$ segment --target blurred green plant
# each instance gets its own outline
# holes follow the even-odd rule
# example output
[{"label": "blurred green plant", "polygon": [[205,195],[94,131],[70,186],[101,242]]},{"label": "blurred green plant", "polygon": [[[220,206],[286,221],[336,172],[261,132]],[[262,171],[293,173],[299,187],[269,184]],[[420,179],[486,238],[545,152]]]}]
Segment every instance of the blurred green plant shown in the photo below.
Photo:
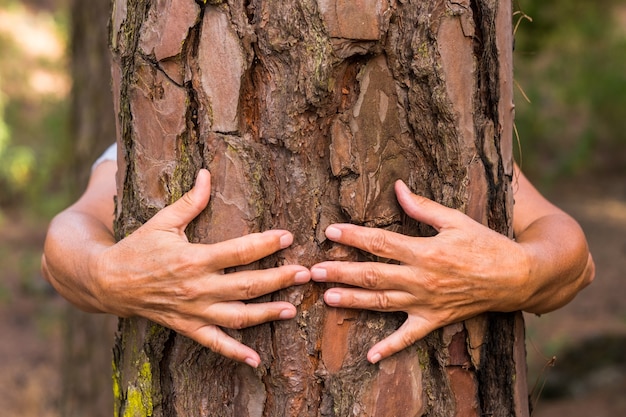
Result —
[{"label": "blurred green plant", "polygon": [[67,68],[67,7],[45,9],[14,0],[0,0],[0,55],[5,59],[0,59],[0,216],[3,209],[15,208],[26,214],[49,217],[67,204],[69,195],[68,176],[70,172],[67,162],[70,148],[68,102],[69,80]]},{"label": "blurred green plant", "polygon": [[[529,104],[519,91],[516,98],[517,110],[516,124],[521,140],[523,170],[537,178],[550,179],[565,175],[621,170],[626,166],[626,118],[623,113],[626,106],[626,7],[621,0],[599,0],[591,2],[517,0],[517,8],[533,19],[522,19],[516,32],[516,80],[530,100]],[[66,59],[68,22],[67,5],[54,9],[34,9],[17,0],[0,0],[0,18],[4,18],[5,31],[0,20],[0,54],[4,59],[0,59],[0,207],[23,204],[35,212],[49,217],[69,201],[70,168],[67,162],[71,147],[68,123],[69,111],[67,92],[33,91],[33,76],[40,74],[67,77]],[[63,50],[61,57],[44,53],[38,55],[22,42],[34,37],[42,27],[46,32],[46,39],[56,39]],[[16,22],[6,22],[7,16],[21,20],[16,23],[30,25],[18,36],[9,37],[7,28],[15,29]],[[57,79],[47,83],[54,86]]]},{"label": "blurred green plant", "polygon": [[[521,138],[523,169],[534,177],[549,180],[566,175],[626,172],[626,117],[624,113],[626,106],[626,5],[620,0],[601,0],[589,2],[518,0],[517,8],[532,18],[532,22],[523,18],[516,33],[515,78],[521,87],[516,98],[516,124]],[[530,98],[530,104],[524,99],[524,94]]]},{"label": "blurred green plant", "polygon": [[27,186],[32,176],[34,168],[35,162],[34,152],[29,147],[23,146],[13,146],[10,142],[10,131],[9,127],[4,119],[5,99],[4,95],[0,93],[0,183],[5,184],[5,193],[13,193]]}]

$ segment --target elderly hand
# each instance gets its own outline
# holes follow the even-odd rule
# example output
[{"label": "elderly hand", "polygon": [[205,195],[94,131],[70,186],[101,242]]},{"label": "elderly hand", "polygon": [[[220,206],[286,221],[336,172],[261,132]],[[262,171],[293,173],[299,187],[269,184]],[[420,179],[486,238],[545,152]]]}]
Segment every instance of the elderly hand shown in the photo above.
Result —
[{"label": "elderly hand", "polygon": [[249,270],[225,274],[223,269],[248,264],[289,246],[294,238],[290,232],[279,230],[257,233],[215,244],[190,244],[183,230],[208,204],[210,193],[210,175],[205,169],[198,174],[195,186],[179,200],[162,210],[132,234],[115,244],[108,246],[92,257],[91,271],[96,283],[96,297],[101,304],[101,310],[122,316],[142,316],[191,338],[220,354],[256,367],[260,361],[258,353],[227,335],[220,327],[239,329],[273,320],[294,318],[296,308],[288,302],[245,303],[239,300],[249,300],[297,284],[308,282],[310,278],[309,270],[301,266],[291,265],[265,270]]},{"label": "elderly hand", "polygon": [[[289,319],[295,316],[296,308],[288,302],[245,303],[241,301],[255,298],[295,284],[301,284],[310,281],[310,270],[295,264],[265,270],[245,271],[224,274],[224,269],[248,264],[289,246],[293,240],[291,233],[280,229],[257,233],[215,244],[190,244],[184,232],[186,227],[208,204],[210,193],[210,176],[208,171],[200,170],[194,187],[179,200],[162,210],[132,234],[116,243],[110,231],[110,216],[113,200],[101,196],[114,193],[114,177],[104,167],[93,179],[84,196],[52,222],[42,263],[43,274],[64,297],[85,310],[105,312],[124,317],[141,316],[174,330],[225,356],[257,367],[260,361],[258,353],[227,335],[220,327],[239,329],[274,320]],[[101,204],[111,205],[105,209],[99,209]]]},{"label": "elderly hand", "polygon": [[524,279],[528,275],[529,267],[527,256],[522,246],[473,220],[459,211],[445,207],[426,198],[412,194],[403,182],[399,181],[394,185],[398,201],[408,215],[435,228],[439,233],[433,237],[411,237],[379,229],[346,224],[333,224],[324,231],[330,240],[364,250],[378,256],[399,261],[401,265],[372,262],[350,262],[328,261],[314,265],[311,269],[312,280],[319,282],[334,282],[354,286],[331,288],[324,293],[324,300],[330,307],[366,309],[387,312],[402,311],[408,313],[408,318],[398,330],[372,347],[368,353],[368,360],[374,363],[407,347],[437,328],[466,319],[487,311],[510,311],[517,310],[520,297],[524,297]]}]

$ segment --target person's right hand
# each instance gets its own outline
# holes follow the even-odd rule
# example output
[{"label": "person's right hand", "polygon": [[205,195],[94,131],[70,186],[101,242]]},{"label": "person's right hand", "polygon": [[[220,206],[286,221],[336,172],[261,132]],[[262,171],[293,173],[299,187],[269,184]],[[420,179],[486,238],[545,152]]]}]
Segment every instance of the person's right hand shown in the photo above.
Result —
[{"label": "person's right hand", "polygon": [[288,302],[245,303],[240,300],[252,299],[294,285],[308,282],[310,278],[309,270],[299,265],[288,265],[266,270],[244,271],[225,274],[223,269],[248,264],[289,246],[294,239],[290,232],[281,229],[252,234],[215,244],[190,244],[183,230],[208,204],[210,193],[210,176],[207,170],[201,170],[193,188],[180,199],[160,212],[129,236],[102,251],[92,264],[100,291],[97,295],[105,311],[126,317],[141,316],[174,330],[225,356],[257,367],[261,359],[254,350],[230,337],[220,327],[239,329],[274,320],[294,318],[296,308]]}]

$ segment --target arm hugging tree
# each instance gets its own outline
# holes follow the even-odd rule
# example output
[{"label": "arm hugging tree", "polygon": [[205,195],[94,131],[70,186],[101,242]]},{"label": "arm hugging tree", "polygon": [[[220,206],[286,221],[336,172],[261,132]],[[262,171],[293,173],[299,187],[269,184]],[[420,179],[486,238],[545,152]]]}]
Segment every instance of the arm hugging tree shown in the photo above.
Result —
[{"label": "arm hugging tree", "polygon": [[[131,1],[115,0],[111,28],[112,66],[119,146],[118,197],[115,226],[119,241],[190,189],[199,169],[209,168],[213,185],[210,204],[185,231],[191,242],[211,243],[269,229],[286,229],[295,233],[292,246],[253,264],[249,268],[271,268],[292,263],[309,267],[324,260],[387,261],[332,241],[323,233],[331,223],[349,223],[381,228],[413,236],[432,236],[435,230],[405,214],[394,197],[394,182],[401,178],[412,191],[462,212],[506,236],[512,237],[512,38],[510,2],[487,0],[460,1],[326,0]],[[326,284],[309,284],[282,290],[257,301],[289,301],[298,306],[296,318],[228,333],[260,354],[261,366],[255,369],[225,358],[184,337],[142,318],[123,319],[115,351],[115,386],[117,415],[186,416],[190,415],[275,416],[522,416],[527,415],[523,324],[520,313],[490,313],[434,331],[408,348],[374,365],[366,360],[367,350],[400,327],[407,315],[327,307],[322,296]]]}]

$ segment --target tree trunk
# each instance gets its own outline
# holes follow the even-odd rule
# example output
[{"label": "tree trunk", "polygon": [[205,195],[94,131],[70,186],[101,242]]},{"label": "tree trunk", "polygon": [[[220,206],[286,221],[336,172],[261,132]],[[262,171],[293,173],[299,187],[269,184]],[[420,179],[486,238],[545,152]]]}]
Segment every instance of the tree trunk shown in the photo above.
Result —
[{"label": "tree trunk", "polygon": [[107,40],[108,23],[111,5],[109,0],[82,1],[78,0],[71,0],[71,69],[73,84],[71,100],[71,128],[73,140],[73,158],[72,165],[77,183],[76,191],[84,190],[90,174],[91,166],[97,157],[110,145],[115,141],[115,123],[110,78],[110,52]]},{"label": "tree trunk", "polygon": [[[69,162],[74,181],[73,188],[76,194],[85,189],[93,161],[115,140],[113,104],[110,83],[110,54],[107,41],[107,24],[110,11],[110,2],[106,0],[87,1],[71,0],[71,67],[73,82],[71,106],[72,158]],[[61,415],[65,417],[110,417],[113,410],[113,397],[111,387],[111,352],[117,321],[114,316],[89,314],[69,306],[65,316],[65,328],[62,371],[62,392],[60,404]]]},{"label": "tree trunk", "polygon": [[[510,2],[492,0],[432,1],[410,0],[305,0],[123,1],[114,2],[112,22],[113,79],[120,148],[116,234],[121,239],[191,187],[198,168],[210,168],[213,186],[211,205],[187,230],[191,242],[214,242],[273,227],[294,231],[293,246],[252,266],[258,269],[292,262],[308,266],[326,259],[366,260],[368,255],[326,241],[323,231],[332,222],[347,222],[389,229],[411,235],[432,235],[434,231],[403,216],[393,194],[393,182],[400,177],[415,192],[462,211],[506,235],[512,235],[512,35]],[[116,414],[122,416],[527,416],[524,328],[520,314],[489,314],[439,330],[376,366],[365,361],[367,349],[401,325],[404,315],[334,309],[322,303],[323,284],[310,284],[281,291],[265,298],[295,302],[299,312],[295,319],[229,332],[261,353],[262,365],[256,370],[223,358],[186,338],[143,319],[123,319],[114,351]]]}]

